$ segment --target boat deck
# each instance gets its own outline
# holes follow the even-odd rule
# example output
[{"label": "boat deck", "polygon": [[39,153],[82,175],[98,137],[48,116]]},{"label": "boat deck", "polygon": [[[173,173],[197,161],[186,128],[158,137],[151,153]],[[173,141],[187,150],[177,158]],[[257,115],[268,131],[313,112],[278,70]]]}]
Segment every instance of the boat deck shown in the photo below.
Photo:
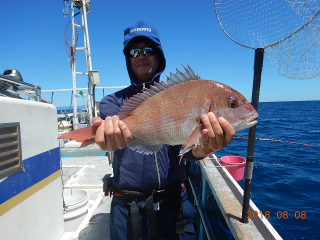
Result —
[{"label": "boat deck", "polygon": [[[64,189],[81,189],[87,191],[89,198],[89,208],[88,213],[74,220],[65,223],[65,233],[59,240],[74,240],[79,239],[83,240],[104,239],[110,239],[109,236],[110,231],[109,226],[111,197],[105,195],[102,191],[103,184],[101,179],[107,174],[112,174],[112,168],[104,152],[99,149],[97,145],[93,145],[87,148],[74,151],[79,145],[69,142],[61,149],[62,177],[64,184]],[[224,167],[219,164],[219,160],[215,156],[206,158],[196,163],[201,170],[202,175],[203,193],[205,195],[200,198],[202,203],[198,203],[201,209],[206,209],[211,204],[207,195],[213,194],[215,200],[231,233],[235,239],[282,239],[266,219],[257,219],[250,220],[248,224],[241,223],[241,203],[243,192],[241,188]],[[259,212],[259,209],[250,200],[250,210]],[[205,238],[200,226],[199,235],[199,239]],[[210,212],[210,206],[207,210],[209,214],[215,214]],[[218,236],[212,236],[214,240]]]},{"label": "boat deck", "polygon": [[[61,149],[62,177],[64,184],[64,189],[82,189],[88,192],[89,200],[89,206],[88,213],[76,219],[69,222],[65,222],[65,233],[59,240],[72,240],[79,239],[83,240],[100,239],[109,239],[109,228],[110,208],[111,198],[108,196],[104,196],[102,189],[103,184],[101,179],[107,174],[112,174],[112,168],[107,157],[105,155],[96,145],[93,145],[88,148],[74,151],[76,146],[72,143],[70,144]],[[72,155],[77,155],[76,157],[72,157]]]}]

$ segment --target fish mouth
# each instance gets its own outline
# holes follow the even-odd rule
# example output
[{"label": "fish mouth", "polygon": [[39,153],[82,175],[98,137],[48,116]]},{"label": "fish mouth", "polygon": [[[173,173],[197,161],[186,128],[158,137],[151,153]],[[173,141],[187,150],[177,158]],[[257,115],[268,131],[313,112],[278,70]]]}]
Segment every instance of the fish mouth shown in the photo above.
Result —
[{"label": "fish mouth", "polygon": [[257,125],[257,120],[255,119],[259,116],[258,115],[257,113],[252,113],[254,114],[251,114],[242,118],[243,124],[247,127],[245,128],[249,128],[255,125],[256,123]]},{"label": "fish mouth", "polygon": [[248,115],[241,118],[242,120],[249,123],[250,122],[255,121],[255,120],[258,116],[258,115],[255,111],[254,113],[248,114]]},{"label": "fish mouth", "polygon": [[257,120],[253,120],[250,122],[248,122],[243,125],[246,125],[247,128],[251,128],[253,126],[257,124]]}]

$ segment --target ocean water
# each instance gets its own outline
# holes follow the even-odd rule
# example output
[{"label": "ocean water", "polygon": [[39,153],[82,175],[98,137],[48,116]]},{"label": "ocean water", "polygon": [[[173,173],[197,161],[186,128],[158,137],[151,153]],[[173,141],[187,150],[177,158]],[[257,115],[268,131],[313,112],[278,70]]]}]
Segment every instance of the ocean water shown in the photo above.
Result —
[{"label": "ocean water", "polygon": [[[277,231],[283,239],[307,239],[320,239],[320,109],[319,110],[320,101],[295,101],[293,102],[276,102],[260,103],[258,111],[259,115],[256,136],[258,138],[279,140],[302,143],[319,147],[319,148],[283,142],[267,141],[256,140],[255,145],[255,158],[251,190],[251,198],[264,215],[267,210],[270,216],[269,221]],[[230,145],[215,154],[219,157],[226,155],[237,155],[246,157],[247,147],[247,140],[239,139],[234,139]],[[236,136],[248,137],[248,130],[237,132]],[[244,181],[238,181],[239,184],[244,188]],[[258,162],[259,161],[271,162],[270,163]]]}]

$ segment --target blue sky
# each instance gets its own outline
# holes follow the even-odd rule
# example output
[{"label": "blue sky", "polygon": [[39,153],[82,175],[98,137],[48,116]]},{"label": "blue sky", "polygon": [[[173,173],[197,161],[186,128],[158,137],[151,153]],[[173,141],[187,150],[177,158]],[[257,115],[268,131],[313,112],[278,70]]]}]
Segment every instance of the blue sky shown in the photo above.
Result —
[{"label": "blue sky", "polygon": [[[132,1],[124,0],[112,1],[92,0],[88,22],[92,59],[92,68],[100,72],[100,86],[125,86],[129,84],[128,76],[122,51],[123,31],[126,26],[137,20],[144,20],[152,22],[158,27],[167,62],[167,66],[164,74],[169,75],[170,71],[175,72],[175,67],[182,68],[181,63],[190,65],[204,79],[219,81],[230,86],[241,93],[250,101],[252,88],[253,74],[254,50],[243,47],[230,40],[224,33],[219,25],[215,14],[213,1],[209,0],[197,1],[140,0]],[[63,4],[62,0],[50,2],[37,0],[29,1],[2,1],[0,18],[1,44],[0,73],[9,68],[14,68],[20,71],[25,82],[39,84],[43,90],[62,89],[72,88],[72,78],[70,64],[70,60],[65,51],[64,32],[71,15],[70,8],[68,16],[64,18],[62,14]],[[260,98],[260,102],[277,101],[320,100],[320,84],[319,77],[306,80],[292,80],[282,76],[277,72],[276,68],[265,59],[263,68]],[[71,93],[54,93],[53,104],[56,106],[69,106]],[[76,54],[77,71],[82,72],[86,71],[84,63],[84,51],[78,50]],[[77,75],[77,87],[87,87],[87,77]],[[102,90],[96,90],[97,102],[102,98]],[[82,39],[82,31],[79,35],[78,47],[83,46]],[[44,98],[51,101],[51,94],[44,94]],[[78,99],[78,104],[83,105],[83,99]],[[80,24],[79,16],[75,21]],[[110,89],[105,94],[111,93]]]}]

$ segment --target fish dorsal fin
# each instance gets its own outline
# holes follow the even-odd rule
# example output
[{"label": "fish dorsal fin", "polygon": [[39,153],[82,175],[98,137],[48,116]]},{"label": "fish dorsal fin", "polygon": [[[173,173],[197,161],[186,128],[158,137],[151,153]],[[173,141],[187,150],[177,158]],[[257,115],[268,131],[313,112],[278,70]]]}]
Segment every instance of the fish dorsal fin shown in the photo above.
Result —
[{"label": "fish dorsal fin", "polygon": [[182,65],[186,72],[184,73],[183,73],[177,69],[176,68],[177,72],[174,75],[171,71],[170,73],[170,77],[167,76],[167,81],[163,81],[162,79],[160,83],[154,83],[154,86],[151,86],[151,88],[146,90],[142,93],[139,93],[131,97],[120,109],[118,113],[120,119],[121,119],[127,116],[137,107],[143,102],[147,99],[158,93],[164,91],[172,86],[188,81],[201,79],[199,75],[195,74],[191,67],[187,64],[188,65],[187,69],[184,65]]}]

